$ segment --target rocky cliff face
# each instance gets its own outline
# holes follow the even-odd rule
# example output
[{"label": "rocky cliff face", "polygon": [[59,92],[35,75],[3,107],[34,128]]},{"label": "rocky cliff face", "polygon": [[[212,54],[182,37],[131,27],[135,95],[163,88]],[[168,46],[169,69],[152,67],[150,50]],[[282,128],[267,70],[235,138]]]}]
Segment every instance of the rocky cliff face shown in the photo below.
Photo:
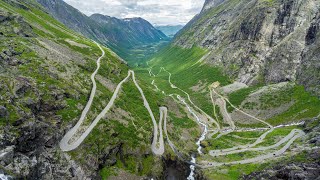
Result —
[{"label": "rocky cliff face", "polygon": [[[315,40],[318,30],[316,23],[320,6],[319,2],[315,0],[275,0],[271,1],[253,0],[247,1],[227,0],[221,1],[211,0],[207,0],[202,12],[191,21],[175,40],[174,44],[180,46],[189,48],[195,45],[211,50],[206,57],[206,62],[224,67],[226,73],[234,79],[247,84],[254,84],[262,81],[268,83],[274,83],[286,81],[295,81],[300,78],[299,74],[304,74],[304,79],[310,80],[299,80],[310,90],[314,92],[319,88],[319,80],[313,72],[319,72],[315,56],[309,56],[312,54],[317,54],[315,50],[318,45]],[[308,69],[307,66],[312,66],[316,68]]]},{"label": "rocky cliff face", "polygon": [[53,16],[68,27],[76,31],[81,33],[86,36],[89,36],[90,38],[99,39],[97,38],[103,39],[107,39],[102,34],[96,33],[95,26],[97,30],[98,29],[101,28],[98,24],[90,20],[91,19],[76,9],[69,5],[63,1],[59,0],[38,0],[38,2],[50,12],[52,16]]},{"label": "rocky cliff face", "polygon": [[307,29],[306,42],[306,46],[301,56],[301,64],[298,70],[298,76],[297,78],[299,83],[304,85],[307,89],[315,94],[319,95],[320,87],[320,32],[320,13],[318,13],[318,15],[313,19],[311,24],[308,30]]}]

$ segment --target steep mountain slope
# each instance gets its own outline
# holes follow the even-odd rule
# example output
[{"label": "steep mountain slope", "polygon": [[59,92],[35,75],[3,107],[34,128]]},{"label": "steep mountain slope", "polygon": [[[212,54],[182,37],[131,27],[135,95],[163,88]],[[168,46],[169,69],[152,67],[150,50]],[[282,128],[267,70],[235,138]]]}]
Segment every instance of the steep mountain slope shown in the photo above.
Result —
[{"label": "steep mountain slope", "polygon": [[[39,3],[33,0],[5,0],[0,2],[0,135],[0,177],[9,176],[19,179],[105,179],[109,176],[118,174],[120,179],[127,176],[142,178],[146,177],[161,178],[166,164],[160,158],[152,155],[150,138],[151,140],[153,135],[153,127],[148,112],[145,108],[140,93],[131,80],[124,84],[119,93],[118,97],[108,113],[102,118],[93,131],[77,149],[71,152],[62,152],[59,146],[59,142],[65,134],[78,120],[88,100],[92,86],[91,75],[97,67],[96,61],[101,55],[101,50],[94,42],[69,29],[46,13]],[[95,77],[97,90],[90,109],[80,131],[86,129],[87,125],[105,108],[119,82],[128,75],[128,67],[118,56],[109,49],[102,47],[106,54],[101,60],[100,68]],[[159,95],[152,94],[151,90],[144,82],[136,79],[143,90],[151,108],[156,113],[160,112],[158,105],[163,103]]]},{"label": "steep mountain slope", "polygon": [[140,46],[147,45],[160,42],[167,39],[166,35],[161,32],[153,27],[150,23],[145,20],[141,18],[123,19],[124,20],[98,14],[95,14],[90,17],[88,17],[76,9],[66,3],[62,0],[36,0],[41,4],[57,19],[68,27],[76,31],[81,33],[87,37],[94,39],[109,47],[123,58],[127,60],[131,60],[138,55],[134,51],[128,52],[128,50],[133,50]]},{"label": "steep mountain slope", "polygon": [[[70,161],[67,155],[62,154],[57,145],[64,132],[77,116],[86,100],[86,96],[90,91],[89,74],[95,67],[94,61],[100,54],[99,49],[90,41],[68,29],[42,11],[40,5],[32,1],[11,1],[0,1],[1,21],[1,71],[0,75],[1,109],[0,121],[1,141],[1,172],[17,178],[38,179],[60,179],[79,178],[88,176],[78,164]],[[111,71],[111,67],[118,73],[101,77],[101,81],[117,82],[117,76],[121,76],[120,69],[127,69],[110,50],[104,49],[108,52],[103,65],[104,69]],[[107,90],[101,94],[107,94]],[[74,169],[73,173],[68,169]]]},{"label": "steep mountain slope", "polygon": [[308,88],[309,91],[314,92],[314,93],[319,95],[320,69],[320,60],[319,62],[320,56],[320,13],[318,12],[317,16],[313,19],[311,24],[307,32],[306,39],[306,46],[301,56],[301,64],[298,70],[297,78],[298,82]]},{"label": "steep mountain slope", "polygon": [[[174,44],[183,47],[190,47],[196,45],[211,50],[204,60],[208,63],[224,67],[224,71],[231,77],[241,82],[248,84],[256,84],[260,81],[268,83],[275,83],[287,81],[304,81],[299,78],[309,79],[305,84],[308,89],[319,96],[319,84],[317,79],[312,72],[319,72],[319,67],[312,57],[306,57],[302,52],[310,50],[309,45],[310,36],[314,39],[317,35],[318,31],[315,25],[316,19],[319,15],[319,3],[315,0],[276,0],[272,1],[256,0],[245,1],[229,0],[207,0],[201,13],[192,21],[186,27],[175,40]],[[311,65],[315,68],[310,73],[299,68],[302,63]],[[315,49],[310,53],[316,55]],[[304,74],[303,78],[298,74]]]},{"label": "steep mountain slope", "polygon": [[169,25],[165,26],[156,26],[157,29],[161,31],[169,37],[174,37],[174,35],[180,31],[184,26],[182,25],[170,26],[172,25]]}]

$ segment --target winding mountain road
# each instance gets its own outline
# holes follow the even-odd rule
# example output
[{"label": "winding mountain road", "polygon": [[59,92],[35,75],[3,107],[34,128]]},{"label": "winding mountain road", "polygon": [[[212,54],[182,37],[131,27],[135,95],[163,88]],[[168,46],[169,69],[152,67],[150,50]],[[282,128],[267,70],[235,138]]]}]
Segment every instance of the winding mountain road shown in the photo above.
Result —
[{"label": "winding mountain road", "polygon": [[[194,104],[191,99],[189,94],[183,90],[179,88],[171,82],[171,73],[162,67],[161,66],[160,72],[163,70],[167,72],[169,75],[168,81],[172,89],[178,89],[187,95],[189,102],[198,110],[202,113],[206,115],[210,120],[216,124],[218,130],[220,130],[220,134],[218,136],[222,136],[231,132],[235,131],[236,127],[231,117],[226,109],[226,103],[227,103],[236,110],[268,126],[270,128],[265,128],[266,132],[261,135],[254,143],[243,145],[235,146],[231,148],[220,150],[213,150],[209,151],[209,154],[214,157],[250,151],[256,151],[263,152],[268,150],[277,148],[286,143],[282,148],[273,152],[242,160],[222,163],[218,162],[209,162],[203,161],[203,163],[207,163],[207,165],[202,165],[196,164],[196,158],[192,156],[192,160],[191,163],[194,164],[190,166],[191,171],[190,175],[187,179],[192,179],[195,166],[203,168],[208,168],[220,166],[224,165],[241,164],[253,163],[259,161],[272,158],[280,155],[284,153],[291,145],[295,140],[305,135],[303,131],[298,129],[294,129],[285,137],[279,141],[275,144],[269,146],[261,147],[254,147],[256,146],[264,141],[265,137],[270,133],[276,128],[285,127],[291,125],[281,125],[274,127],[270,124],[264,121],[241,110],[233,105],[228,99],[221,95],[216,92],[213,87],[209,87],[210,89],[210,94],[213,105],[216,104],[220,107],[220,110],[224,119],[231,127],[231,131],[223,132],[220,129],[220,124],[208,115],[201,109]],[[185,101],[181,96],[177,95],[177,97],[182,103],[186,105],[190,113],[194,115],[200,125],[205,125],[192,110],[191,108]],[[205,139],[205,133],[203,133],[197,144]],[[214,102],[213,96],[213,92],[220,97]],[[201,148],[197,148],[200,155],[202,155]],[[153,74],[151,68],[148,74]],[[155,81],[153,79],[152,84],[154,85]],[[204,129],[207,132],[212,130]],[[156,77],[157,75],[151,76]],[[243,132],[242,130],[239,132]]]},{"label": "winding mountain road", "polygon": [[[101,57],[98,58],[97,63],[97,68],[91,76],[91,80],[93,85],[89,99],[83,111],[79,120],[76,125],[67,132],[60,142],[60,147],[62,151],[71,151],[79,147],[86,137],[90,134],[93,129],[98,123],[106,114],[114,104],[114,102],[116,99],[123,84],[128,81],[128,80],[132,75],[132,79],[136,87],[139,91],[144,102],[144,105],[148,111],[151,118],[154,126],[153,128],[154,132],[153,137],[153,141],[151,146],[152,152],[156,155],[162,155],[164,152],[164,143],[162,129],[162,124],[163,118],[167,118],[167,112],[165,107],[160,107],[160,117],[159,128],[152,111],[142,89],[136,81],[134,71],[130,70],[129,69],[127,77],[122,80],[117,86],[108,104],[103,110],[93,121],[83,134],[73,142],[71,143],[69,142],[76,134],[80,127],[84,121],[91,106],[95,95],[97,86],[96,85],[95,77],[98,72],[100,65],[101,59],[105,56],[105,52],[97,42],[96,44],[100,49],[102,53]],[[160,130],[160,137],[158,137],[159,132]]]},{"label": "winding mountain road", "polygon": [[188,100],[191,104],[194,107],[207,117],[210,121],[211,122],[215,124],[218,130],[220,130],[221,129],[219,124],[215,119],[210,116],[200,108],[196,105],[194,103],[191,99],[190,95],[188,94],[190,93],[188,93],[182,89],[178,87],[171,82],[171,78],[172,74],[163,67],[161,67],[161,71],[162,70],[168,73],[169,74],[169,78],[168,81],[171,87],[171,88],[180,90],[182,92],[186,95]]},{"label": "winding mountain road", "polygon": [[276,148],[280,146],[294,137],[297,133],[300,134],[304,134],[303,130],[293,129],[288,135],[276,143],[276,144],[268,146],[253,148],[251,147],[242,149],[232,150],[233,151],[219,150],[211,151],[209,152],[211,156],[217,156],[233,154],[238,153],[249,151],[265,151],[267,150]]},{"label": "winding mountain road", "polygon": [[234,131],[236,127],[230,115],[227,111],[226,106],[226,101],[222,98],[218,98],[215,102],[216,106],[217,104],[219,108],[225,122],[228,123],[232,130],[233,131]]},{"label": "winding mountain road", "polygon": [[[145,108],[147,109],[153,123],[153,140],[151,146],[152,152],[156,155],[163,155],[165,149],[162,128],[163,127],[169,145],[176,154],[178,152],[173,143],[170,141],[167,130],[167,107],[160,107],[160,111],[159,126],[152,111],[143,91],[136,80],[134,71],[130,70],[128,71],[128,75],[118,84],[108,104],[93,121],[85,131],[76,139],[72,142],[69,141],[76,136],[79,129],[85,120],[93,102],[96,92],[97,87],[95,77],[99,70],[101,59],[105,56],[105,52],[98,43],[96,43],[103,54],[96,60],[97,67],[91,76],[92,88],[89,99],[76,125],[67,132],[60,142],[60,147],[62,151],[72,151],[80,146],[93,129],[106,114],[114,104],[114,102],[118,96],[123,84],[127,82],[131,77],[143,100]],[[192,166],[190,167],[192,171],[188,177],[192,179],[195,166],[207,168],[231,164],[243,164],[257,162],[277,156],[284,153],[296,139],[306,135],[303,131],[296,129],[292,130],[291,133],[273,145],[264,147],[254,147],[262,142],[268,134],[272,132],[275,128],[270,124],[241,110],[236,107],[226,98],[219,94],[212,88],[209,91],[213,102],[212,94],[214,93],[220,97],[214,102],[219,106],[224,119],[230,126],[233,132],[236,128],[236,127],[231,117],[226,110],[226,103],[230,104],[234,109],[256,120],[265,124],[269,127],[269,130],[260,136],[254,143],[245,145],[235,146],[231,148],[220,150],[212,150],[208,153],[213,157],[250,151],[264,151],[277,148],[286,143],[282,148],[273,152],[255,157],[242,160],[222,163],[218,162],[207,162],[207,165],[200,165],[196,164],[196,158],[192,156]],[[187,107],[189,112],[195,117],[199,125],[203,126],[204,130],[200,138],[196,143],[198,146],[198,154],[202,154],[200,142],[205,140],[207,133],[212,130],[208,130],[208,125],[202,121],[191,107],[180,95],[176,95],[177,99]],[[194,108],[207,117],[211,122],[215,124],[217,130],[213,133],[218,133],[221,129],[219,123],[200,108],[194,104],[187,92],[179,88],[171,82],[171,73],[162,67],[161,67],[159,72],[164,71],[169,74],[169,81],[171,88],[178,89],[186,95],[188,100]],[[149,75],[153,77],[157,76],[149,69]],[[153,79],[152,84],[159,90]],[[220,132],[222,136],[225,133]],[[172,94],[168,96],[173,96]]]},{"label": "winding mountain road", "polygon": [[211,92],[215,93],[217,95],[221,98],[225,100],[227,102],[228,102],[229,105],[236,110],[248,116],[249,117],[250,117],[260,122],[262,122],[262,123],[267,125],[271,130],[273,127],[273,126],[265,121],[262,120],[256,117],[241,110],[235,106],[226,98],[215,91],[213,87],[211,90],[212,90]]},{"label": "winding mountain road", "polygon": [[213,162],[208,162],[207,165],[200,165],[200,167],[205,168],[209,168],[216,167],[224,165],[228,165],[243,164],[254,163],[262,161],[268,159],[273,158],[282,154],[293,144],[295,140],[299,138],[304,136],[306,134],[302,131],[298,131],[300,132],[294,136],[280,149],[276,151],[263,155],[258,156],[253,158],[250,158],[238,161],[227,162],[223,163]]}]

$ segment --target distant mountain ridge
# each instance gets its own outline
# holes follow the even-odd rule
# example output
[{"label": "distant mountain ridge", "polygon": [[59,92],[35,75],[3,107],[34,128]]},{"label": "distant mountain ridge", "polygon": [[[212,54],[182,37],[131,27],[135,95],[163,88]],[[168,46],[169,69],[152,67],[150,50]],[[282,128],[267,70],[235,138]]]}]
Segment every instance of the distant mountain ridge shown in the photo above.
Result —
[{"label": "distant mountain ridge", "polygon": [[157,29],[163,32],[166,36],[171,37],[175,36],[184,26],[182,25],[167,25],[165,26],[156,26]]},{"label": "distant mountain ridge", "polygon": [[137,46],[141,46],[152,43],[157,43],[165,39],[168,39],[166,35],[152,26],[149,22],[141,18],[121,19],[116,18],[99,14],[95,14],[89,17],[82,13],[80,11],[61,0],[37,0],[41,5],[47,9],[49,13],[57,19],[68,27],[90,38],[100,42],[108,46],[120,56],[123,58],[130,56],[136,56],[127,52],[129,50]]},{"label": "distant mountain ridge", "polygon": [[167,38],[165,34],[153,27],[149,22],[142,18],[132,18],[120,19],[100,14],[94,14],[90,16],[90,19],[94,20],[95,22],[100,24],[102,27],[107,28],[109,36],[112,36],[111,40],[113,40],[116,42],[126,42],[126,45],[132,46],[137,45],[143,43],[157,42],[160,40],[165,39]]}]

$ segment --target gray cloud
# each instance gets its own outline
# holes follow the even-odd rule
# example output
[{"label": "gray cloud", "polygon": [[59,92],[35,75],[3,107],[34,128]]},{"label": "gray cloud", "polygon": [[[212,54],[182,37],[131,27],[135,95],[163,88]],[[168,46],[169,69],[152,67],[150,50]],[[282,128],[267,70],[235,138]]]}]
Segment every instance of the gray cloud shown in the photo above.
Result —
[{"label": "gray cloud", "polygon": [[119,0],[120,3],[124,6],[130,9],[135,9],[133,8],[137,7],[138,3],[138,0]]},{"label": "gray cloud", "polygon": [[149,21],[153,24],[160,25],[169,25],[186,24],[195,15],[200,12],[201,9],[204,2],[204,0],[144,0],[80,0],[66,0],[64,1],[83,12],[84,14],[89,15],[96,13],[112,16],[120,18],[141,17]]}]

